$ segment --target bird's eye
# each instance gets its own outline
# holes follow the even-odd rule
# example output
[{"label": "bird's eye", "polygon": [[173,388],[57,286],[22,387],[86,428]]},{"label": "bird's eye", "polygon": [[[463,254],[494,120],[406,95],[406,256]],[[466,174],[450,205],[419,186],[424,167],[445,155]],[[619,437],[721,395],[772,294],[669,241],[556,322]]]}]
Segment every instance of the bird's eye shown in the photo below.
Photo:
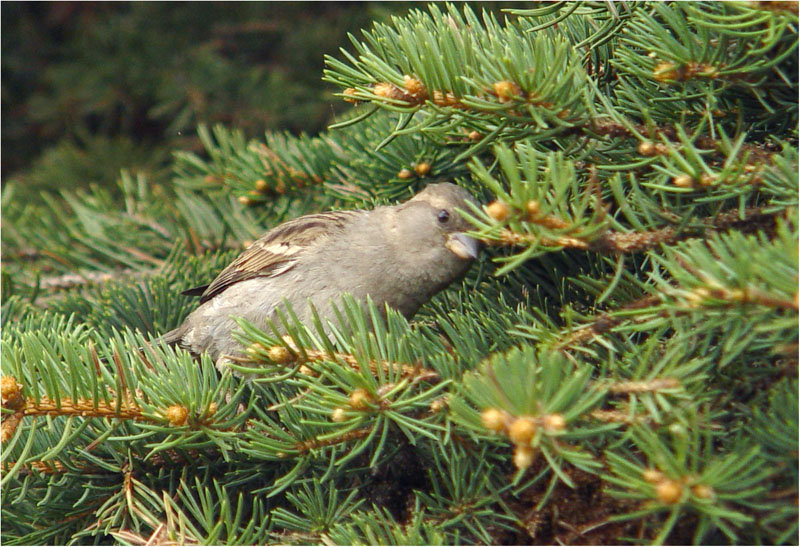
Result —
[{"label": "bird's eye", "polygon": [[449,220],[450,216],[449,212],[446,210],[441,210],[438,214],[438,221],[441,223],[445,223]]}]

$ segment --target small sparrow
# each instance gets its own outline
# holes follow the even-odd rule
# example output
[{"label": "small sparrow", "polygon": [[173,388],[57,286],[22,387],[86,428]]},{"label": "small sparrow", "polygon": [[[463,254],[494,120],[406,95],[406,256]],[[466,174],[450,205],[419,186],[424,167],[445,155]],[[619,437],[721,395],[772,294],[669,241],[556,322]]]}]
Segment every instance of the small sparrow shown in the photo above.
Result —
[{"label": "small sparrow", "polygon": [[268,319],[280,329],[276,311],[286,299],[301,321],[311,324],[311,303],[323,321],[336,318],[333,310],[340,295],[348,293],[362,303],[369,295],[381,311],[387,305],[409,318],[434,295],[464,274],[478,254],[480,242],[462,233],[471,227],[456,211],[456,207],[467,210],[466,201],[477,202],[463,189],[449,182],[429,186],[404,203],[367,210],[334,211],[307,215],[286,222],[272,229],[246,249],[208,285],[188,290],[182,294],[201,295],[200,304],[179,327],[163,335],[162,339],[197,354],[208,352],[220,368],[229,358],[241,356],[243,348],[231,335],[238,326],[234,318],[243,318],[268,331]]}]

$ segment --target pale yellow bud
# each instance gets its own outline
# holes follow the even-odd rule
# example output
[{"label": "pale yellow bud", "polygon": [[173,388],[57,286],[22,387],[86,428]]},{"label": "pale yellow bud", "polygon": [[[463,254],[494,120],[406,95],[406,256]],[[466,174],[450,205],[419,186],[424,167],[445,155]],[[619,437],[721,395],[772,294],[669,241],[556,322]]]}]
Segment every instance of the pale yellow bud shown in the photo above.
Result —
[{"label": "pale yellow bud", "polygon": [[404,75],[404,86],[407,92],[412,95],[418,98],[422,99],[427,98],[428,93],[426,88],[424,84],[417,79],[407,75]]},{"label": "pale yellow bud", "polygon": [[173,405],[168,408],[166,412],[166,416],[170,424],[174,426],[181,426],[185,424],[187,420],[189,412],[184,406],[180,405]]},{"label": "pale yellow bud", "polygon": [[394,85],[390,83],[378,83],[373,86],[373,93],[377,96],[391,99],[400,100],[405,99],[405,94],[401,89]]},{"label": "pale yellow bud", "polygon": [[335,408],[331,414],[331,420],[338,423],[342,422],[346,420],[346,413],[345,409],[341,408]]},{"label": "pale yellow bud", "polygon": [[663,473],[657,470],[653,469],[646,469],[642,475],[644,480],[650,483],[656,484],[664,479]]},{"label": "pale yellow bud", "polygon": [[349,401],[351,408],[358,410],[366,410],[369,408],[369,404],[373,402],[372,398],[368,391],[362,388],[358,388],[352,392],[350,396]]},{"label": "pale yellow bud", "polygon": [[495,408],[490,408],[483,411],[481,415],[482,424],[489,430],[498,433],[504,430],[506,422],[506,414],[502,411]]},{"label": "pale yellow bud", "polygon": [[694,183],[693,177],[687,174],[683,174],[678,176],[677,176],[672,179],[672,183],[676,186],[682,188],[689,188],[693,187]]},{"label": "pale yellow bud", "polygon": [[501,222],[507,218],[510,213],[510,209],[508,205],[501,201],[497,200],[487,205],[486,208],[487,213],[490,217],[496,221]]},{"label": "pale yellow bud", "polygon": [[431,164],[425,161],[418,163],[415,167],[415,171],[418,176],[424,176],[428,175],[431,171]]},{"label": "pale yellow bud", "polygon": [[638,153],[643,156],[648,157],[655,155],[657,153],[656,147],[652,142],[648,141],[644,141],[639,144],[637,149]]},{"label": "pale yellow bud", "polygon": [[508,437],[515,445],[528,445],[536,433],[537,427],[534,421],[528,418],[522,417],[514,420],[508,428]]},{"label": "pale yellow bud", "polygon": [[15,378],[10,376],[3,376],[0,380],[0,394],[4,402],[16,398],[20,395],[21,389]]},{"label": "pale yellow bud", "polygon": [[526,205],[526,208],[529,216],[529,220],[535,220],[538,216],[540,212],[540,203],[536,200],[529,200]]},{"label": "pale yellow bud", "polygon": [[708,499],[713,497],[714,493],[713,489],[709,485],[699,484],[692,487],[692,492],[697,498],[704,499]]},{"label": "pale yellow bud", "polygon": [[407,180],[413,177],[414,173],[410,170],[405,168],[400,170],[397,174],[397,178],[401,179],[402,180]]},{"label": "pale yellow bud", "polygon": [[550,414],[543,417],[542,424],[544,429],[551,432],[560,431],[564,430],[567,424],[565,418],[560,414]]},{"label": "pale yellow bud", "polygon": [[345,96],[343,99],[344,101],[356,104],[360,101],[355,97],[357,90],[354,88],[347,88],[342,92]]},{"label": "pale yellow bud", "polygon": [[495,93],[502,102],[506,102],[510,100],[514,97],[517,97],[521,95],[521,90],[520,86],[513,82],[506,80],[493,83],[493,88]]},{"label": "pale yellow bud", "polygon": [[683,486],[678,482],[673,480],[667,479],[657,484],[656,489],[656,493],[657,497],[662,503],[669,504],[677,503],[681,499],[683,492]]},{"label": "pale yellow bud", "polygon": [[447,405],[445,398],[439,398],[431,402],[430,407],[431,412],[437,413],[442,411],[446,409]]},{"label": "pale yellow bud", "polygon": [[514,465],[519,469],[526,469],[534,462],[536,453],[535,449],[524,445],[515,446],[513,457]]},{"label": "pale yellow bud", "polygon": [[289,362],[293,360],[293,357],[289,350],[282,346],[274,346],[269,349],[268,354],[269,358],[274,362],[280,364],[284,364]]}]

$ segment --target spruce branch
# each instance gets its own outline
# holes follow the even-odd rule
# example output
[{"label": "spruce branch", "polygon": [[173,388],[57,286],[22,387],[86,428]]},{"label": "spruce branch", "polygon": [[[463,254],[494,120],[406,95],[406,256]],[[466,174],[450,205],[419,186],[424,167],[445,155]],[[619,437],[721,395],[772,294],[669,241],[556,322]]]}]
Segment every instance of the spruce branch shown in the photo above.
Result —
[{"label": "spruce branch", "polygon": [[738,309],[744,305],[754,305],[781,310],[798,310],[797,300],[770,296],[753,290],[748,291],[700,288],[688,294],[683,301],[683,308],[678,310],[658,296],[647,296],[622,306],[616,311],[599,314],[588,324],[574,328],[564,334],[553,347],[559,349],[572,348],[593,341],[627,322],[642,323],[652,320],[654,314],[663,318],[677,318],[683,316],[691,316],[704,307],[718,307],[721,302],[724,306]]},{"label": "spruce branch", "polygon": [[653,380],[641,381],[616,382],[607,386],[607,390],[612,394],[641,393],[675,389],[681,386],[680,381],[675,378],[658,378]]},{"label": "spruce branch", "polygon": [[[567,445],[569,440],[586,438],[601,431],[581,424],[581,417],[599,403],[604,394],[601,390],[587,389],[590,372],[587,367],[579,366],[559,354],[546,351],[534,352],[532,347],[525,346],[502,354],[493,355],[480,373],[468,373],[464,379],[464,392],[450,401],[453,418],[456,422],[474,431],[504,435],[515,447],[514,462],[518,469],[524,470],[532,465],[537,454],[543,455],[556,475],[568,484],[572,484],[562,468],[564,461],[590,473],[597,463],[580,448]],[[468,401],[478,409],[480,413],[469,405]]]},{"label": "spruce branch", "polygon": [[297,442],[294,447],[298,454],[302,455],[318,448],[322,448],[350,442],[356,440],[361,440],[373,434],[374,428],[370,427],[347,432],[341,435],[320,439],[311,439]]},{"label": "spruce branch", "polygon": [[[670,245],[691,237],[707,237],[714,232],[736,228],[748,230],[756,227],[769,229],[771,220],[786,211],[777,204],[788,199],[794,176],[784,172],[785,160],[796,163],[796,155],[787,148],[770,169],[755,175],[766,181],[768,171],[770,181],[763,190],[764,194],[774,193],[775,204],[743,207],[741,199],[756,192],[749,182],[744,189],[737,179],[747,166],[729,158],[739,158],[740,138],[736,143],[724,141],[729,159],[720,171],[726,175],[709,183],[715,189],[707,195],[695,194],[698,209],[702,211],[711,203],[715,205],[707,217],[675,213],[663,199],[664,192],[676,192],[676,199],[686,188],[672,184],[638,183],[634,178],[628,190],[617,176],[601,184],[596,166],[590,165],[585,176],[577,172],[575,164],[564,160],[562,153],[542,153],[529,143],[518,143],[514,152],[502,144],[493,149],[501,172],[493,172],[480,161],[474,160],[470,166],[473,174],[498,198],[483,208],[472,207],[465,215],[475,226],[475,235],[491,245],[522,247],[510,256],[500,256],[495,259],[506,263],[497,273],[501,275],[518,267],[526,260],[544,253],[567,248],[605,253],[627,254],[645,251],[664,245]],[[658,166],[658,178],[670,177],[675,168]],[[740,202],[735,208],[725,209],[723,199],[738,197]],[[659,190],[662,196],[660,204],[650,194],[650,188]],[[679,128],[678,135],[689,147],[691,139]],[[702,165],[706,166],[696,153],[686,153]],[[677,161],[677,152],[670,148],[670,161]],[[679,169],[694,173],[696,167],[686,166]]]},{"label": "spruce branch", "polygon": [[623,232],[607,230],[591,236],[577,237],[569,235],[558,235],[548,236],[531,233],[534,226],[549,229],[556,234],[561,230],[567,234],[576,230],[577,227],[554,215],[539,216],[539,203],[532,200],[525,205],[529,215],[531,210],[537,211],[537,215],[524,218],[521,222],[524,228],[531,227],[524,231],[517,231],[506,228],[497,228],[512,216],[524,216],[520,213],[497,213],[495,208],[489,207],[483,219],[476,222],[482,230],[482,240],[489,245],[500,246],[523,246],[530,249],[547,248],[587,250],[602,253],[627,254],[644,252],[657,248],[661,245],[673,244],[690,238],[707,237],[712,233],[733,228],[750,227],[754,225],[767,225],[780,216],[780,212],[768,211],[762,207],[749,208],[742,211],[738,209],[723,212],[710,217],[696,219],[691,223],[692,227],[682,229],[669,226],[655,230],[638,232]]},{"label": "spruce branch", "polygon": [[[273,133],[249,140],[238,126],[201,126],[197,146],[175,157],[173,186],[124,172],[117,191],[70,191],[28,203],[16,182],[3,188],[3,536],[3,543],[263,544],[269,542],[356,544],[692,543],[787,544],[797,540],[797,510],[788,500],[797,492],[797,12],[779,3],[555,2],[498,16],[466,6],[437,5],[377,24],[326,65],[325,78],[338,86],[345,100],[367,102],[317,137]],[[132,332],[160,333],[177,326],[194,303],[174,294],[212,278],[244,244],[286,219],[322,210],[372,207],[407,197],[427,184],[448,179],[488,204],[463,212],[490,248],[463,280],[444,290],[410,323],[396,313],[343,300],[337,321],[300,325],[289,309],[278,332],[242,323],[243,355],[229,364],[247,380]]]},{"label": "spruce branch", "polygon": [[84,399],[72,400],[64,398],[57,402],[41,396],[37,401],[26,400],[23,407],[19,410],[23,417],[32,416],[68,416],[72,415],[93,418],[120,418],[126,420],[137,420],[153,421],[153,417],[144,417],[142,409],[128,398],[123,398],[121,405],[112,397],[110,401],[95,401]]},{"label": "spruce branch", "polygon": [[[349,449],[342,457],[342,462],[351,459],[369,447],[373,449],[373,461],[384,451],[390,427],[410,437],[418,434],[434,439],[440,438],[443,406],[441,400],[443,391],[449,384],[442,373],[422,365],[421,354],[423,344],[430,351],[433,347],[429,340],[422,344],[410,342],[409,338],[421,339],[421,333],[414,333],[406,321],[393,310],[387,308],[385,324],[370,300],[367,310],[346,294],[339,309],[340,321],[324,326],[317,317],[311,326],[299,324],[290,305],[286,314],[279,314],[286,336],[280,337],[271,336],[245,321],[240,322],[243,332],[241,338],[247,348],[246,356],[229,366],[248,374],[258,374],[252,382],[261,388],[272,403],[269,407],[281,421],[276,422],[263,413],[247,432],[247,451],[269,459],[300,458],[325,448],[346,445]],[[359,327],[374,329],[374,335],[363,337]],[[438,351],[449,361],[453,359],[443,346]]]},{"label": "spruce branch", "polygon": [[[485,14],[482,21],[468,8],[462,13],[449,5],[446,13],[432,7],[430,15],[414,10],[409,20],[394,20],[394,28],[378,24],[372,32],[365,34],[366,42],[354,42],[359,58],[342,51],[351,66],[328,55],[325,78],[345,88],[344,99],[373,101],[383,108],[403,112],[424,112],[432,118],[425,125],[441,123],[455,115],[464,115],[470,120],[474,130],[485,135],[498,133],[490,120],[497,116],[505,117],[509,128],[500,130],[504,139],[513,135],[539,133],[548,126],[568,127],[580,121],[584,108],[578,86],[584,75],[577,56],[555,35],[547,36],[509,25],[503,27],[489,14]],[[474,68],[469,73],[463,72],[466,67]],[[479,28],[485,32],[471,32]]]},{"label": "spruce branch", "polygon": [[[789,17],[783,17],[762,12],[758,22],[752,24],[751,29],[761,27],[765,42],[758,48],[749,46],[750,37],[720,31],[720,26],[712,19],[732,12],[748,10],[739,6],[726,9],[710,4],[695,6],[682,6],[678,11],[666,9],[655,3],[652,10],[639,11],[636,18],[629,23],[631,33],[621,40],[620,58],[627,68],[661,81],[672,82],[682,82],[698,77],[726,79],[734,83],[748,77],[758,82],[760,76],[777,64],[796,46],[798,38],[783,34],[796,22]],[[629,54],[628,48],[650,53],[636,56]],[[694,24],[694,28],[688,28],[681,15]],[[704,47],[710,41],[719,44],[717,48]]]},{"label": "spruce branch", "polygon": [[744,511],[748,498],[759,495],[761,489],[758,485],[769,472],[754,465],[759,457],[757,448],[742,447],[737,451],[711,455],[703,445],[704,434],[693,424],[688,427],[676,424],[670,431],[669,437],[663,439],[656,433],[642,427],[637,428],[634,440],[649,461],[649,465],[644,465],[638,460],[610,451],[606,452],[610,473],[604,478],[619,488],[611,491],[611,495],[641,501],[637,509],[627,514],[615,516],[614,521],[666,512],[676,517],[667,518],[658,532],[656,543],[661,542],[670,534],[679,514],[693,513],[708,524],[696,528],[695,540],[699,542],[713,527],[717,527],[732,541],[736,541],[736,531],[752,522],[753,516]]},{"label": "spruce branch", "polygon": [[604,423],[610,423],[630,425],[641,424],[646,424],[652,422],[652,418],[650,416],[633,414],[629,411],[623,410],[595,409],[589,413],[589,417]]},{"label": "spruce branch", "polygon": [[[19,472],[22,476],[35,473],[50,475],[77,473],[84,475],[111,474],[119,474],[120,470],[110,470],[106,467],[87,463],[71,462],[67,464],[58,460],[35,460],[22,463]],[[190,464],[203,456],[207,458],[212,455],[210,451],[203,452],[196,450],[179,451],[172,449],[168,449],[161,452],[149,455],[147,459],[141,461],[151,468],[168,468]],[[17,462],[13,461],[3,462],[3,467],[6,471],[17,466]],[[86,451],[90,452],[99,444],[95,443],[86,446]]]},{"label": "spruce branch", "polygon": [[273,199],[290,193],[295,195],[306,188],[320,185],[330,169],[333,156],[332,143],[324,139],[304,136],[296,137],[286,134],[268,133],[265,142],[247,141],[241,131],[229,131],[220,124],[211,128],[201,124],[198,129],[198,135],[210,159],[206,161],[194,153],[182,152],[177,157],[177,169],[184,187],[194,190],[203,190],[217,193],[226,188],[233,189],[242,205],[266,204]]},{"label": "spruce branch", "polygon": [[[104,279],[104,274],[119,276],[121,271],[144,272],[169,264],[181,242],[196,253],[230,247],[231,236],[239,242],[259,235],[258,221],[237,202],[226,199],[216,200],[187,191],[178,190],[175,196],[153,190],[142,175],[135,177],[123,171],[118,182],[124,203],[123,207],[113,202],[107,190],[94,189],[90,192],[64,192],[61,200],[53,197],[33,212],[33,205],[4,207],[4,222],[11,218],[15,223],[10,242],[4,233],[4,271],[8,266],[15,273],[13,286],[26,289],[33,295],[60,287],[64,283],[53,274],[81,275],[89,279]],[[35,260],[43,275],[32,276],[26,269],[29,259]],[[56,279],[55,287],[42,286],[41,277]],[[33,256],[15,250],[32,248],[37,254]],[[42,220],[38,225],[33,219]]]},{"label": "spruce branch", "polygon": [[[245,363],[272,362],[281,365],[300,364],[299,372],[307,374],[315,374],[313,370],[308,367],[302,368],[305,364],[333,361],[344,364],[356,370],[360,370],[361,362],[354,354],[311,349],[300,349],[288,335],[282,338],[284,344],[265,347],[257,342],[247,347],[248,357],[240,360]],[[384,361],[370,360],[368,366],[373,374],[377,375],[379,369],[383,370],[386,375],[391,370],[401,378],[412,378],[416,381],[439,381],[439,376],[435,371],[422,367],[421,363],[413,364]]]},{"label": "spruce branch", "polygon": [[117,280],[126,279],[132,277],[146,277],[151,275],[157,270],[151,270],[139,271],[131,269],[124,269],[117,272],[87,272],[82,274],[70,273],[49,277],[42,278],[40,285],[43,290],[59,290],[70,289],[92,285],[98,285]]}]

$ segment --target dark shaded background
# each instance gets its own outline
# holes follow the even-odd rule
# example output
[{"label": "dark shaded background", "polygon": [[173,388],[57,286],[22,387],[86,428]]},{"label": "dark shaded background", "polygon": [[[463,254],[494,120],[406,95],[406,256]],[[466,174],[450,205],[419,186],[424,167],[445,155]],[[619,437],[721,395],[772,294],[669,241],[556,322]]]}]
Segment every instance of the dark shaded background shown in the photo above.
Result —
[{"label": "dark shaded background", "polygon": [[333,95],[334,87],[322,82],[323,54],[337,54],[339,47],[349,47],[348,31],[358,36],[360,29],[408,9],[409,3],[301,2],[174,2],[100,3],[68,2],[2,2],[2,178],[21,182],[25,192],[79,187],[94,183],[114,184],[121,168],[144,173],[155,182],[168,178],[168,163],[172,149],[201,150],[194,131],[199,123],[221,122],[243,130],[247,136],[258,136],[268,129],[315,133],[324,127],[335,113],[349,107]]}]

